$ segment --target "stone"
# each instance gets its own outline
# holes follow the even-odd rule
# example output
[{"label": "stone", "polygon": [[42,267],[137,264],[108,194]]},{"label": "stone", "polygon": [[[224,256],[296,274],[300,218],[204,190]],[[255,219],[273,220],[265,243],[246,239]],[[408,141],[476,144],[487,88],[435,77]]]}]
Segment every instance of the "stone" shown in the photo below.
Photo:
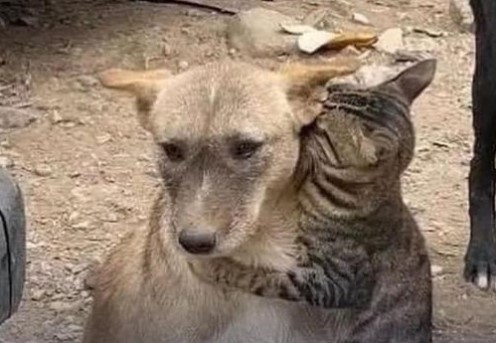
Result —
[{"label": "stone", "polygon": [[77,80],[81,86],[91,88],[89,87],[94,87],[98,85],[99,83],[99,82],[96,77],[89,75],[82,75],[78,77]]},{"label": "stone", "polygon": [[352,20],[360,24],[365,25],[369,25],[371,24],[369,19],[364,15],[359,13],[353,13],[352,16]]},{"label": "stone", "polygon": [[15,129],[22,128],[26,127],[35,121],[40,116],[39,112],[33,109],[22,109],[13,107],[5,106],[0,106],[0,130],[5,129]]},{"label": "stone", "polygon": [[0,168],[4,168],[4,169],[13,167],[14,166],[14,162],[9,158],[5,156],[0,156]]},{"label": "stone", "polygon": [[441,275],[443,272],[444,271],[442,267],[438,265],[431,265],[431,275],[434,277]]},{"label": "stone", "polygon": [[295,49],[297,36],[285,33],[281,28],[281,24],[290,25],[299,24],[297,20],[293,18],[272,10],[260,8],[255,8],[239,13],[229,21],[226,29],[227,39],[229,46],[241,52],[246,53],[254,57],[260,57],[275,56],[289,53]]},{"label": "stone", "polygon": [[378,37],[378,41],[375,44],[376,49],[382,52],[393,54],[404,47],[403,40],[403,33],[401,28],[392,28],[386,30]]},{"label": "stone", "polygon": [[318,8],[308,13],[303,19],[303,24],[307,25],[323,30],[331,30],[331,31],[335,28],[334,21],[332,18],[332,11],[327,8]]},{"label": "stone", "polygon": [[464,32],[468,32],[475,33],[475,25],[473,13],[469,4],[469,0],[450,0],[449,11],[451,17],[455,24],[459,27],[460,31]]},{"label": "stone", "polygon": [[179,60],[178,67],[180,71],[184,71],[184,70],[188,69],[189,65],[188,61],[182,60],[180,62]]},{"label": "stone", "polygon": [[52,170],[50,166],[46,164],[39,164],[41,165],[37,165],[34,169],[34,172],[37,176],[46,177],[51,175],[52,174]]},{"label": "stone", "polygon": [[58,312],[64,312],[70,310],[72,307],[73,309],[73,304],[67,302],[59,301],[55,301],[50,303],[50,309],[55,311]]},{"label": "stone", "polygon": [[100,144],[104,144],[112,140],[112,138],[111,134],[107,133],[103,133],[105,134],[99,135],[96,138],[97,143]]},{"label": "stone", "polygon": [[58,110],[54,110],[51,115],[50,118],[50,122],[51,120],[52,124],[56,124],[60,123],[64,121],[64,119],[60,114]]}]

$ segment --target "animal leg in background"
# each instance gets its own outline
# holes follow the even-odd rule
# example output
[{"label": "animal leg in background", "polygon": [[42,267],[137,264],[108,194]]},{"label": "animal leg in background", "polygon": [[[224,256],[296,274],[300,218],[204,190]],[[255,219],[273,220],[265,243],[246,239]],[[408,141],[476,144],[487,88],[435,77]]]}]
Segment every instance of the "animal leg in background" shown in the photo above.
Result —
[{"label": "animal leg in background", "polygon": [[495,214],[495,165],[494,161],[496,152],[496,2],[492,0],[470,0],[476,23],[476,61],[472,87],[473,111],[473,127],[475,139],[472,161],[470,166],[469,189],[470,240],[465,258],[465,278],[483,289],[492,288],[496,291],[496,247]]}]

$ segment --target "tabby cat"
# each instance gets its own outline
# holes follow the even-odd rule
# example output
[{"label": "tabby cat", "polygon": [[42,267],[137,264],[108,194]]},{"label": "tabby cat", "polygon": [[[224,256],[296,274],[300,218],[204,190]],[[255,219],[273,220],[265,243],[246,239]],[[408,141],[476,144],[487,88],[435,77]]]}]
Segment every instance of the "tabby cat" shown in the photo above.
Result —
[{"label": "tabby cat", "polygon": [[327,86],[320,116],[301,131],[301,155],[295,179],[298,183],[299,217],[298,265],[290,270],[274,270],[246,266],[228,258],[209,259],[208,263],[191,263],[192,270],[202,279],[216,285],[261,296],[303,302],[337,311],[337,308],[350,308],[354,315],[353,325],[345,342],[383,343],[390,342],[431,342],[432,289],[429,260],[423,237],[412,215],[402,200],[400,177],[412,159],[414,151],[414,130],[410,116],[410,108],[413,102],[431,82],[435,74],[436,62],[430,59],[411,66],[391,79],[377,86],[365,88],[347,84],[331,84]]}]

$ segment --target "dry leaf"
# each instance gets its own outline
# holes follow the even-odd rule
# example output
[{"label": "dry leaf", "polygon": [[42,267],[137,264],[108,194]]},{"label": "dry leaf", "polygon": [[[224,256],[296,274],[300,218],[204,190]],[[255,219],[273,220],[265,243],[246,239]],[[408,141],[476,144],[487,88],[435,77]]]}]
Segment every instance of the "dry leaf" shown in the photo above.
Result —
[{"label": "dry leaf", "polygon": [[377,42],[378,38],[377,35],[371,32],[346,32],[336,36],[329,42],[328,47],[332,49],[341,49],[347,46],[352,45],[356,47],[370,47]]},{"label": "dry leaf", "polygon": [[329,44],[337,35],[326,31],[315,30],[313,31],[307,32],[301,35],[298,39],[297,43],[300,50],[307,53],[311,54],[315,52],[321,48]]},{"label": "dry leaf", "polygon": [[281,23],[280,25],[283,30],[284,31],[291,34],[297,35],[301,35],[307,32],[315,31],[317,30],[313,27],[308,25],[288,24],[283,24]]}]

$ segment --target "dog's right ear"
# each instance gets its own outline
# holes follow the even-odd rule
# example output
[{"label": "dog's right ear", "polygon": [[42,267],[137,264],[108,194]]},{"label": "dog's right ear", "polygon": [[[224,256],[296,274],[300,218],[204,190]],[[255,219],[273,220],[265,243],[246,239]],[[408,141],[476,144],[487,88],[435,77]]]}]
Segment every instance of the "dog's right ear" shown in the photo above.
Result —
[{"label": "dog's right ear", "polygon": [[159,92],[166,80],[172,76],[171,72],[165,69],[161,69],[141,71],[136,71],[120,69],[109,69],[99,74],[98,79],[104,87],[128,92],[135,96],[137,101],[138,119],[142,127],[149,131],[149,116],[151,108],[156,99]]}]

